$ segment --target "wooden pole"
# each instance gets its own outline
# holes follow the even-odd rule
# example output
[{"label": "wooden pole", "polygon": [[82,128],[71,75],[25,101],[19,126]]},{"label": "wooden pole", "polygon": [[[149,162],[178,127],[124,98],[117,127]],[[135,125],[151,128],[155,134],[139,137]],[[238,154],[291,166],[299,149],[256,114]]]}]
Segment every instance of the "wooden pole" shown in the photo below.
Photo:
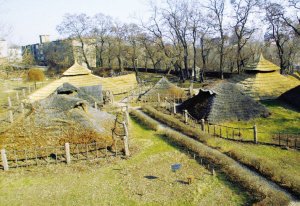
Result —
[{"label": "wooden pole", "polygon": [[122,123],[124,127],[125,136],[124,137],[124,142],[125,154],[128,158],[130,155],[129,151],[128,138],[128,130],[125,122]]},{"label": "wooden pole", "polygon": [[18,102],[19,100],[19,95],[17,91],[16,93],[16,98]]},{"label": "wooden pole", "polygon": [[201,119],[201,128],[204,133],[205,130],[205,120],[203,119]]},{"label": "wooden pole", "polygon": [[25,112],[24,107],[24,103],[22,101],[20,105],[21,111],[21,113],[24,114]]},{"label": "wooden pole", "polygon": [[176,114],[176,105],[174,101],[173,108],[174,112],[173,110],[174,114]]},{"label": "wooden pole", "polygon": [[94,102],[94,106],[96,110],[97,108],[97,102]]},{"label": "wooden pole", "polygon": [[13,114],[11,110],[10,109],[9,114],[10,123],[13,123]]},{"label": "wooden pole", "polygon": [[8,106],[11,107],[12,107],[11,100],[9,96],[8,98]]},{"label": "wooden pole", "polygon": [[253,126],[254,136],[254,144],[257,144],[258,141],[257,136],[257,126],[255,125]]},{"label": "wooden pole", "polygon": [[188,122],[188,117],[187,110],[184,110],[185,124],[189,123]]},{"label": "wooden pole", "polygon": [[66,160],[67,164],[70,164],[71,163],[70,152],[69,143],[65,143],[65,148],[66,156]]},{"label": "wooden pole", "polygon": [[2,161],[3,165],[4,171],[8,171],[9,169],[7,159],[5,152],[5,149],[2,149],[1,152]]},{"label": "wooden pole", "polygon": [[25,90],[26,89],[22,89],[23,97],[25,98],[26,97]]}]

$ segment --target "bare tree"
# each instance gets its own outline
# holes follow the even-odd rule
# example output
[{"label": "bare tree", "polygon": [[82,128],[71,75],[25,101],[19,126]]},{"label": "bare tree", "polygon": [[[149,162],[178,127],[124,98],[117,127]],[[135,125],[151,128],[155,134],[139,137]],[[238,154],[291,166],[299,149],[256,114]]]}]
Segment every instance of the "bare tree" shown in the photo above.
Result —
[{"label": "bare tree", "polygon": [[167,7],[162,9],[162,15],[168,25],[175,34],[183,49],[183,53],[184,67],[186,71],[187,75],[188,80],[189,79],[188,64],[188,57],[189,53],[188,46],[188,36],[190,19],[191,15],[191,11],[189,7],[189,2],[187,1],[173,0],[167,0],[166,2]]},{"label": "bare tree", "polygon": [[85,14],[78,14],[80,15],[74,14],[72,15],[68,13],[66,13],[63,17],[63,22],[62,20],[61,24],[56,27],[57,31],[62,35],[68,35],[69,38],[74,38],[79,40],[80,44],[80,52],[83,56],[85,62],[88,68],[91,69],[88,59],[86,51],[86,44],[88,44],[88,41],[85,41],[85,39],[90,32],[91,26],[91,22],[90,17]]},{"label": "bare tree", "polygon": [[234,10],[234,14],[233,16],[235,21],[234,30],[237,42],[236,59],[237,63],[236,61],[239,75],[241,72],[241,67],[245,66],[244,62],[245,58],[243,54],[243,48],[251,37],[254,32],[255,32],[256,28],[247,24],[249,21],[249,16],[252,12],[254,8],[254,7],[258,5],[259,1],[255,0],[231,0],[231,4],[232,4]]},{"label": "bare tree", "polygon": [[220,71],[220,78],[223,79],[223,68],[225,52],[224,51],[225,38],[224,29],[224,16],[225,0],[209,0],[206,2],[208,2],[205,7],[210,11],[213,12],[216,22],[215,27],[218,32],[219,32],[219,45],[220,63],[220,67],[219,65]]},{"label": "bare tree", "polygon": [[103,15],[105,14],[99,13],[93,17],[93,22],[94,24],[92,32],[93,32],[93,36],[96,40],[96,66],[99,67],[103,67],[103,57],[105,49],[105,43],[109,43],[108,40],[110,32],[111,34],[112,17],[108,16]]},{"label": "bare tree", "polygon": [[119,68],[121,71],[122,73],[124,70],[123,65],[123,61],[122,59],[124,55],[124,46],[126,38],[126,26],[120,22],[115,21],[114,25],[112,28],[112,35],[115,39],[116,42],[114,46],[115,47],[114,51],[114,55],[115,55],[118,61]]},{"label": "bare tree", "polygon": [[285,55],[285,47],[290,38],[289,31],[286,25],[282,19],[281,19],[284,8],[280,5],[276,3],[272,3],[268,2],[265,6],[266,14],[266,20],[269,25],[268,29],[276,44],[278,57],[280,61],[280,69],[281,67],[280,73],[283,74],[288,65],[286,64],[288,63],[287,59]]},{"label": "bare tree", "polygon": [[292,15],[289,16],[283,13],[281,14],[283,19],[288,26],[292,28],[294,32],[298,35],[300,35],[300,0],[288,0],[289,4],[289,7],[293,9]]}]

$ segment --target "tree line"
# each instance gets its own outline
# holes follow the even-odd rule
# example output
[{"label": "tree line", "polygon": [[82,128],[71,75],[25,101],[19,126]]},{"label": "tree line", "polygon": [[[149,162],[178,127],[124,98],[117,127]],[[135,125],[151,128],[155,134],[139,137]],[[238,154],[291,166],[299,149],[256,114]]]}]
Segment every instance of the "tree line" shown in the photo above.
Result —
[{"label": "tree line", "polygon": [[[258,58],[262,52],[266,58],[281,67],[281,74],[293,72],[294,68],[299,62],[300,8],[300,0],[279,1],[275,0],[207,0],[203,1],[197,0],[165,0],[159,3],[149,0],[148,7],[147,19],[136,19],[140,23],[123,23],[108,16],[100,13],[91,17],[85,14],[65,14],[62,21],[56,28],[59,33],[69,39],[75,39],[79,42],[77,49],[88,68],[95,70],[100,70],[106,68],[117,68],[123,72],[125,67],[132,67],[138,75],[138,67],[158,69],[164,69],[168,71],[174,70],[178,72],[181,79],[190,78],[188,69],[193,69],[196,74],[196,67],[200,68],[200,75],[194,75],[194,80],[202,80],[204,71],[218,71],[222,79],[224,72],[232,72],[241,73],[244,66]],[[61,44],[45,51],[48,63],[54,67],[63,68],[75,59],[60,55],[61,50],[66,54],[72,49]],[[91,54],[95,56],[96,61],[94,66],[91,65],[91,60],[87,57]]]}]

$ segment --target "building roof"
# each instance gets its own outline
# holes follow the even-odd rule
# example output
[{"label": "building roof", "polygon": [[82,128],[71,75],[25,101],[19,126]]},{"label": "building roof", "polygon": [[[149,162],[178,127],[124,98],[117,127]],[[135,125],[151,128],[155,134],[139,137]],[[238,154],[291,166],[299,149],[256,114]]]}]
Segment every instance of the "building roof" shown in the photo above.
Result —
[{"label": "building roof", "polygon": [[75,61],[75,63],[67,70],[62,74],[65,76],[71,76],[80,75],[91,74],[91,70],[90,70],[87,68],[80,65]]},{"label": "building roof", "polygon": [[267,60],[263,57],[263,55],[262,53],[258,61],[245,66],[244,70],[249,71],[263,71],[261,72],[275,71],[280,70],[280,67],[279,67],[271,62]]},{"label": "building roof", "polygon": [[257,101],[253,100],[250,96],[244,94],[237,85],[223,81],[220,81],[214,85],[206,87],[205,89],[201,89],[197,95],[190,99],[182,103],[179,107],[180,110],[187,110],[195,118],[199,120],[201,119],[205,119],[212,123],[219,123],[224,121],[237,120],[241,120],[246,121],[264,116],[269,116],[270,112],[266,107]]},{"label": "building roof", "polygon": [[279,96],[287,91],[300,85],[300,81],[295,78],[289,78],[280,74],[276,71],[270,72],[245,73],[237,76],[229,81],[235,83],[243,87],[243,92],[251,97],[256,100],[270,100],[278,98]]}]

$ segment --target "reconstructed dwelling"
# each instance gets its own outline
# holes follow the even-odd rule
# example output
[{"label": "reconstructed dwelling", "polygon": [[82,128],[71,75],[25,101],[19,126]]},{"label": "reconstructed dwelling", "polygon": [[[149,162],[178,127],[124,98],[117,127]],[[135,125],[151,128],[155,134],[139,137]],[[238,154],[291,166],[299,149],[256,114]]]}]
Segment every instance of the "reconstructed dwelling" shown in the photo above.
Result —
[{"label": "reconstructed dwelling", "polygon": [[222,81],[203,89],[200,89],[199,93],[195,96],[182,103],[178,108],[180,111],[186,110],[195,118],[198,120],[205,119],[212,123],[219,123],[224,121],[237,120],[241,120],[245,121],[261,117],[266,117],[270,115],[270,111],[263,105],[257,101],[253,99],[247,95],[242,93],[238,85]]},{"label": "reconstructed dwelling", "polygon": [[239,85],[243,87],[244,93],[249,95],[251,97],[256,100],[270,100],[278,98],[279,96],[287,91],[300,85],[300,81],[291,79],[284,76],[279,73],[280,68],[276,65],[265,59],[261,53],[259,61],[249,65],[244,68],[245,72],[243,74],[239,75],[232,79],[230,81]]},{"label": "reconstructed dwelling", "polygon": [[[36,91],[29,96],[29,102],[34,102],[46,98],[65,82],[69,83],[76,87],[84,87],[97,85],[101,85],[103,90],[108,90],[114,93],[114,90],[121,89],[119,88],[125,89],[129,89],[136,86],[137,84],[136,78],[135,74],[131,74],[109,78],[103,78],[92,74],[90,70],[82,66],[75,62],[75,64],[62,74],[64,75],[59,79],[51,83]],[[96,101],[101,103],[101,100]]]}]

